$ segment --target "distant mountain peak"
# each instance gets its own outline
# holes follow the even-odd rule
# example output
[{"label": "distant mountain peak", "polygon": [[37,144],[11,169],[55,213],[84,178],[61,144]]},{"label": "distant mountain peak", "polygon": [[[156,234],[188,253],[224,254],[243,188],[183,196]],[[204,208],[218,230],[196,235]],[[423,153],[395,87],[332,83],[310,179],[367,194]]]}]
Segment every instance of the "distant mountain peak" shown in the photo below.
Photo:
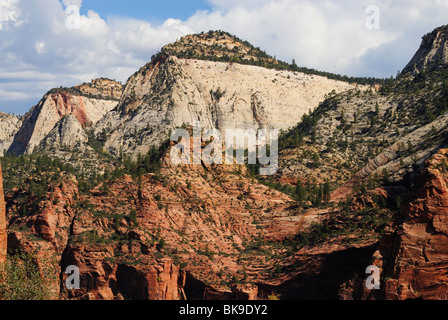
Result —
[{"label": "distant mountain peak", "polygon": [[408,73],[418,73],[422,71],[430,71],[435,70],[441,67],[446,67],[448,64],[448,25],[437,28],[424,36],[421,45],[419,49],[409,63],[403,70],[403,74]]},{"label": "distant mountain peak", "polygon": [[61,87],[50,90],[47,94],[69,93],[69,94],[83,96],[91,98],[106,100],[119,100],[123,91],[123,87],[120,83],[110,79],[104,78],[97,78],[99,79],[94,79],[90,82],[81,84],[70,88]]},{"label": "distant mountain peak", "polygon": [[255,47],[247,41],[245,41],[225,31],[208,31],[210,32],[188,35],[183,37],[177,41],[162,48],[162,53],[169,55],[173,55],[182,58],[218,61],[241,62],[246,62],[250,61],[262,64],[277,64],[277,60],[260,49]]}]

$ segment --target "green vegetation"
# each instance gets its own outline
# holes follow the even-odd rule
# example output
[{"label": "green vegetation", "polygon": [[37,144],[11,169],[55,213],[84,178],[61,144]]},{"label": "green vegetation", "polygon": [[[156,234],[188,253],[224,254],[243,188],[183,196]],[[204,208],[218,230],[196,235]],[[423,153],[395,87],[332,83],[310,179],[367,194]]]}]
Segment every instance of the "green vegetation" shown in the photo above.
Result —
[{"label": "green vegetation", "polygon": [[[101,94],[97,95],[87,93],[82,91],[79,86],[67,88],[68,87],[64,87],[60,86],[62,87],[51,89],[48,93],[47,91],[47,95],[52,95],[60,93],[86,97],[92,99],[104,100],[119,101],[120,99],[102,95]],[[92,87],[92,83],[84,83],[83,85],[87,86]],[[108,80],[112,81],[112,80],[105,78],[100,78],[103,80]]]},{"label": "green vegetation", "polygon": [[125,174],[131,175],[133,178],[137,178],[149,173],[159,173],[161,168],[162,163],[162,159],[165,155],[168,150],[170,145],[170,141],[166,141],[159,146],[160,147],[152,146],[147,154],[143,156],[139,154],[136,161],[132,161],[131,157],[123,156],[121,162],[123,166],[114,170],[114,171],[110,173],[110,178],[117,178],[122,176]]},{"label": "green vegetation", "polygon": [[317,135],[316,126],[317,122],[330,110],[334,110],[338,108],[339,98],[334,91],[330,96],[313,111],[310,111],[309,114],[304,114],[300,123],[295,127],[288,131],[282,131],[279,137],[279,150],[281,151],[288,148],[295,148],[303,145],[304,141],[304,137],[310,137],[310,143],[315,144]]},{"label": "green vegetation", "polygon": [[75,174],[77,170],[71,165],[65,163],[59,159],[55,158],[51,158],[47,155],[43,154],[35,154],[28,156],[23,155],[16,157],[10,154],[6,154],[2,159],[3,179],[5,193],[7,193],[17,186],[23,185],[25,179],[31,176],[36,176],[36,178],[29,181],[31,195],[32,195],[39,199],[43,197],[46,191],[49,181],[58,179],[61,172],[65,172]]},{"label": "green vegetation", "polygon": [[56,270],[56,264],[49,261],[40,262],[44,269],[40,270],[36,263],[36,259],[33,255],[21,252],[13,255],[9,255],[6,262],[0,265],[0,300],[49,300],[53,297],[50,291],[50,286],[53,281],[57,279]]},{"label": "green vegetation", "polygon": [[[329,219],[318,224],[313,224],[310,232],[304,232],[297,235],[292,244],[298,248],[309,245],[316,245],[325,241],[338,237],[343,237],[346,242],[360,241],[363,239],[382,236],[386,226],[391,220],[394,212],[384,207],[367,208],[360,211],[352,210],[348,203],[340,203],[339,212],[332,215]],[[355,235],[357,236],[354,238],[350,236]]]}]

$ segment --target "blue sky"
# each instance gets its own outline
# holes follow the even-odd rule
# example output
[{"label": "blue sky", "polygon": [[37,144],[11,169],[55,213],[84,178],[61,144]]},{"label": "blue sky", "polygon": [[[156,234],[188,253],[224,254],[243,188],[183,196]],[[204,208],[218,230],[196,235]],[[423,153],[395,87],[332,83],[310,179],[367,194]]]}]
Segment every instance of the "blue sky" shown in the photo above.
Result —
[{"label": "blue sky", "polygon": [[[210,30],[224,30],[236,35],[282,60],[290,62],[294,59],[298,65],[325,71],[352,76],[388,77],[403,69],[419,47],[422,36],[435,28],[448,23],[448,1],[442,0],[230,0],[155,1],[134,0],[0,0],[0,111],[18,114],[23,114],[38,102],[46,92],[55,87],[76,85],[98,77],[108,77],[125,83],[129,76],[141,67],[163,46],[185,35]],[[80,9],[79,28],[68,28],[67,23],[73,16],[66,12],[67,6],[75,6]],[[371,29],[365,25],[370,16],[366,9],[373,4],[378,10],[378,28]]]},{"label": "blue sky", "polygon": [[212,10],[212,5],[206,1],[202,0],[166,0],[162,1],[146,0],[125,1],[121,0],[84,0],[81,12],[82,14],[86,14],[88,10],[93,10],[99,13],[106,18],[110,16],[125,16],[137,19],[147,20],[153,23],[163,23],[166,19],[171,18],[185,20],[196,13],[197,10]]}]

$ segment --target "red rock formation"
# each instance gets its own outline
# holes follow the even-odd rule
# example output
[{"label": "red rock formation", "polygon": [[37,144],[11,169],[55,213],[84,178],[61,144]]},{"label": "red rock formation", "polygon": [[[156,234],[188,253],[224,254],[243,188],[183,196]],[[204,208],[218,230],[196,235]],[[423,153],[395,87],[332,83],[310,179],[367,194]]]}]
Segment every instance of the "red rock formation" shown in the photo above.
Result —
[{"label": "red rock formation", "polygon": [[[70,115],[74,115],[84,128],[90,126],[91,122],[88,118],[86,112],[83,100],[81,96],[75,97],[71,96],[69,93],[61,92],[50,96],[53,101],[57,112],[60,119],[65,116]],[[78,103],[72,103],[77,100]]]},{"label": "red rock formation", "polygon": [[364,279],[360,278],[352,280],[342,287],[339,294],[341,299],[375,299],[398,300],[416,299],[433,300],[448,300],[448,294],[448,156],[448,149],[440,152],[427,161],[425,169],[421,173],[416,192],[412,195],[410,203],[403,210],[402,222],[398,219],[386,229],[385,235],[382,239],[376,252],[372,257],[370,264],[378,266],[381,271],[381,290],[366,290]]},{"label": "red rock formation", "polygon": [[0,165],[0,262],[4,261],[6,257],[7,243],[6,221],[6,214],[4,197],[3,186],[2,174],[1,163]]},{"label": "red rock formation", "polygon": [[[41,256],[55,258],[60,281],[54,283],[52,290],[56,296],[78,299],[140,299],[163,300],[192,299],[257,299],[258,289],[254,284],[263,274],[254,271],[262,264],[268,272],[274,262],[266,255],[259,254],[252,243],[256,243],[261,236],[267,241],[280,241],[295,234],[297,222],[291,216],[289,207],[292,200],[286,196],[254,181],[247,177],[244,166],[174,166],[165,158],[161,174],[162,178],[151,174],[143,176],[139,182],[128,176],[110,181],[106,186],[100,185],[88,194],[80,195],[77,188],[77,181],[69,175],[62,174],[59,178],[48,182],[48,194],[40,202],[28,193],[29,183],[8,193],[8,208],[11,225],[9,232],[9,248],[31,252],[38,251]],[[81,290],[70,291],[65,289],[65,269],[72,265],[78,266],[81,274]]]},{"label": "red rock formation", "polygon": [[397,241],[397,253],[394,262],[393,273],[386,283],[385,288],[385,299],[419,299],[444,300],[448,299],[448,171],[448,150],[442,150],[427,162],[426,167],[421,176],[421,185],[406,211],[405,221],[399,231]]}]

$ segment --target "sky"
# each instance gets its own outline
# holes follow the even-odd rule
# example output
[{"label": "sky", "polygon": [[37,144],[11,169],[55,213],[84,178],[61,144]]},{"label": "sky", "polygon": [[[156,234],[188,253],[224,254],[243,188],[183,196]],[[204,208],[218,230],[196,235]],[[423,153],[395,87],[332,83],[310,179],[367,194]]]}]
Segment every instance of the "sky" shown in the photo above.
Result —
[{"label": "sky", "polygon": [[293,58],[297,65],[350,76],[389,77],[403,69],[418,49],[423,35],[442,25],[448,24],[448,0],[184,0],[107,0],[0,0],[0,111],[22,115],[38,102],[46,92],[55,87],[70,87],[100,77],[115,79],[123,83],[165,45],[175,41],[184,35],[211,30],[224,30],[252,43],[278,59],[291,63]]}]

